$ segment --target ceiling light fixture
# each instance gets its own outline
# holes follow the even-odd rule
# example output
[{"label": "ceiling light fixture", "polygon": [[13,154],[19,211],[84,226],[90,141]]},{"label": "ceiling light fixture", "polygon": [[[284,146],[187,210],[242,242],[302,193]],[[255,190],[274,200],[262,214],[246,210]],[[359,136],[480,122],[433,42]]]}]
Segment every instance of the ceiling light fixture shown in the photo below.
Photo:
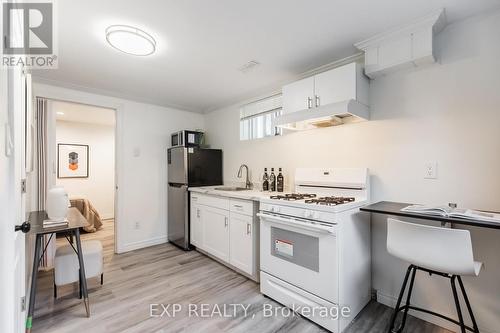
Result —
[{"label": "ceiling light fixture", "polygon": [[59,111],[55,113],[57,113],[57,115],[64,115],[64,112]]},{"label": "ceiling light fixture", "polygon": [[138,56],[145,56],[150,55],[156,51],[156,41],[151,35],[140,29],[131,26],[123,25],[111,25],[106,30],[106,40],[112,47],[127,54]]}]

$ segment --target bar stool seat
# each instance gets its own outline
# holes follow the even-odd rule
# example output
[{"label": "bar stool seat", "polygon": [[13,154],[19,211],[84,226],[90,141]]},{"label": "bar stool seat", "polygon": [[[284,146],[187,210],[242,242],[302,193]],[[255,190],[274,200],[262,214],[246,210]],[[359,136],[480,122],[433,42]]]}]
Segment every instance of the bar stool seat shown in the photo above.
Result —
[{"label": "bar stool seat", "polygon": [[[473,314],[471,306],[462,281],[461,276],[478,276],[482,267],[482,263],[474,260],[470,234],[468,230],[450,229],[400,221],[389,217],[387,233],[387,250],[392,255],[410,263],[398,299],[390,324],[388,332],[402,332],[405,326],[407,314],[410,309],[434,315],[459,325],[462,333],[469,331],[480,333]],[[431,311],[413,306],[410,303],[415,277],[417,269],[425,272],[450,279],[453,294],[459,321]],[[472,328],[465,325],[456,288],[456,280],[458,282],[466,304],[472,323]],[[400,327],[394,328],[397,316],[400,311],[404,311]],[[405,305],[401,306],[403,296],[407,286],[409,277],[410,281]]]},{"label": "bar stool seat", "polygon": [[[79,265],[78,258],[71,243],[66,245],[60,246],[56,249],[54,269],[54,297],[57,298],[57,286],[63,285],[80,281]],[[83,259],[85,264],[85,274],[86,278],[89,278],[101,276],[101,286],[103,282],[103,248],[101,242],[97,240],[91,240],[82,242]],[[80,299],[81,295],[81,282],[80,284]]]}]

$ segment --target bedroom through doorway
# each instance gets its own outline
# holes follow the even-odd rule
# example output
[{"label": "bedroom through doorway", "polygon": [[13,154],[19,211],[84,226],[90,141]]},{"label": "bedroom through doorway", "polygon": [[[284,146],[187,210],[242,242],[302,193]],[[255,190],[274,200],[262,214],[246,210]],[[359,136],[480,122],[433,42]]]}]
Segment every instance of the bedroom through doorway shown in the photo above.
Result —
[{"label": "bedroom through doorway", "polygon": [[[55,118],[55,147],[54,155],[55,161],[55,186],[62,186],[67,192],[70,200],[71,206],[76,207],[88,221],[89,225],[82,230],[82,241],[89,240],[98,240],[102,243],[105,260],[114,254],[115,248],[115,110],[107,108],[57,100],[49,100],[51,112]],[[58,245],[65,242],[65,238],[57,239]]]}]

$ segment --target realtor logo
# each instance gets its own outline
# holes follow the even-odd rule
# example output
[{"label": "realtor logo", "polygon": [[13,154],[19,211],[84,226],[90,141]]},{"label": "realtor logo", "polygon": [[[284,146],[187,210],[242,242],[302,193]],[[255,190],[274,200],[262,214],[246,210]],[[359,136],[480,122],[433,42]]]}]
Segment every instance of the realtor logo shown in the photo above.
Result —
[{"label": "realtor logo", "polygon": [[21,65],[25,67],[48,68],[56,68],[55,42],[54,9],[53,1],[48,0],[41,2],[30,2],[2,3],[3,33],[2,65],[7,67]]}]

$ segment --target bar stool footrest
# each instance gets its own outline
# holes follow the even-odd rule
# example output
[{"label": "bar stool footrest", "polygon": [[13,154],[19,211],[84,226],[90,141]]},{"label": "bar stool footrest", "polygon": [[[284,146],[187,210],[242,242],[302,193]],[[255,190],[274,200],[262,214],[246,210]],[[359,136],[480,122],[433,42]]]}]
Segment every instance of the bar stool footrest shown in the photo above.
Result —
[{"label": "bar stool footrest", "polygon": [[[434,312],[429,310],[414,306],[411,305],[409,306],[404,305],[395,310],[396,314],[403,310],[407,309],[422,312],[433,315],[451,322],[459,326],[461,325],[460,322],[455,319],[445,316],[439,313]],[[465,325],[466,329],[472,332],[475,332],[475,330],[469,326]],[[397,328],[399,329],[395,329],[392,331],[396,333],[401,332],[402,328],[402,327]]]}]

